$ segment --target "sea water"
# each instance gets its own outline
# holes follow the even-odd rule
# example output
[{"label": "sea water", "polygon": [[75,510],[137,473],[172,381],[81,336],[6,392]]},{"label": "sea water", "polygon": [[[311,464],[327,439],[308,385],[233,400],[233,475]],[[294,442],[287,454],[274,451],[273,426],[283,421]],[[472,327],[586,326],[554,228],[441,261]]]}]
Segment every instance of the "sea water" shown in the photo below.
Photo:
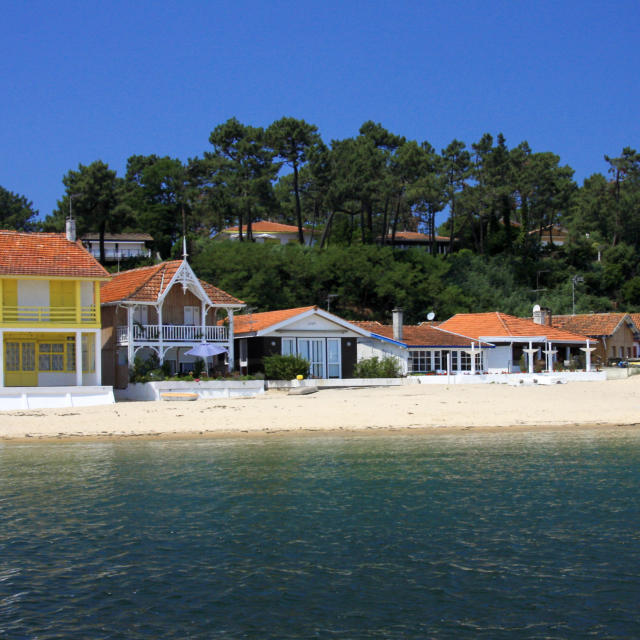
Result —
[{"label": "sea water", "polygon": [[268,437],[239,439],[8,445],[0,446],[0,638],[426,638],[640,638],[640,432],[624,431],[603,433],[597,431],[356,437]]}]

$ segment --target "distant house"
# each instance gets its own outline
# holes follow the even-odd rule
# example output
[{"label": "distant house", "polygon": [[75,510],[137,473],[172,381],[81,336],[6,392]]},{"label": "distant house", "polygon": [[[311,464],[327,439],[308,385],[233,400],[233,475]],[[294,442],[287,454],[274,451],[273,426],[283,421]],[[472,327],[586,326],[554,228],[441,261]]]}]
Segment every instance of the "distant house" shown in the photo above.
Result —
[{"label": "distant house", "polygon": [[550,316],[552,325],[561,329],[588,336],[597,340],[596,349],[593,354],[599,363],[606,364],[611,360],[625,360],[629,358],[638,356],[638,344],[640,340],[640,332],[631,314],[623,313],[596,313],[592,314],[566,315]]},{"label": "distant house", "polygon": [[[232,370],[234,361],[233,326],[233,313],[245,306],[243,302],[197,277],[186,260],[182,259],[121,272],[102,286],[103,350],[103,377],[113,386],[124,389],[128,384],[128,374],[136,356],[146,359],[155,353],[160,363],[166,363],[172,373],[189,371],[197,358],[185,355],[186,351],[202,342],[217,343],[226,349],[227,369]],[[228,327],[218,325],[220,311],[226,312]]]},{"label": "distant house", "polygon": [[[25,233],[13,231],[0,231],[0,392],[5,387],[50,388],[46,398],[40,394],[40,406],[60,406],[72,404],[74,392],[59,387],[101,387],[100,346],[101,323],[100,308],[100,282],[108,280],[109,274],[74,238],[74,232],[69,235],[53,233]],[[0,408],[16,408],[24,405],[7,405],[0,393]],[[87,404],[97,403],[86,397],[87,390],[77,389]],[[33,395],[38,392],[25,390],[24,396]]]},{"label": "distant house", "polygon": [[[298,243],[298,226],[291,225],[268,221],[256,221],[252,223],[252,236],[254,242],[263,243],[286,244],[290,242]],[[222,229],[215,237],[216,240],[240,240],[240,230],[238,226]],[[312,229],[307,228],[303,228],[304,241],[306,245],[312,245]],[[242,230],[243,238],[246,239],[247,227],[243,225]]]},{"label": "distant house", "polygon": [[234,331],[239,368],[242,372],[251,374],[263,371],[263,358],[272,355],[298,355],[310,361],[310,376],[316,378],[347,378],[352,377],[357,358],[357,342],[359,338],[369,337],[369,332],[359,327],[315,306],[310,306],[276,311],[238,315],[234,320]]},{"label": "distant house", "polygon": [[[140,258],[147,258],[151,257],[151,250],[148,245],[154,240],[151,235],[144,233],[124,233],[122,234],[105,234],[104,238],[105,256],[105,262],[116,262],[123,259]],[[82,243],[87,249],[96,259],[100,259],[100,249],[99,234],[85,234],[81,239]]]},{"label": "distant house", "polygon": [[403,318],[401,309],[394,309],[393,314],[393,325],[384,325],[378,322],[353,322],[358,326],[370,332],[371,337],[358,340],[358,360],[374,357],[383,358],[389,356],[395,358],[400,365],[403,374],[454,373],[478,373],[486,371],[488,364],[487,351],[495,347],[485,342],[448,331],[427,323],[419,325],[403,325]]},{"label": "distant house", "polygon": [[[385,242],[390,245],[400,249],[406,249],[414,247],[422,247],[431,253],[431,235],[417,232],[407,231],[396,231],[395,238],[392,239],[392,233],[387,234]],[[450,240],[449,236],[441,236],[437,235],[435,238],[436,252],[438,254],[444,255],[448,253]]]},{"label": "distant house", "polygon": [[527,368],[531,373],[535,361],[542,361],[545,369],[550,369],[553,362],[560,360],[569,360],[575,356],[583,355],[581,348],[595,348],[594,340],[584,335],[568,331],[543,323],[539,324],[529,319],[520,318],[499,312],[486,313],[465,313],[457,314],[440,324],[439,328],[489,343],[497,347],[487,353],[487,370],[492,373],[521,371],[520,363],[524,354]]},{"label": "distant house", "polygon": [[528,232],[529,237],[539,237],[540,243],[543,246],[548,246],[552,244],[557,246],[561,246],[566,243],[570,232],[564,227],[557,224],[543,226],[541,229],[535,229]]}]

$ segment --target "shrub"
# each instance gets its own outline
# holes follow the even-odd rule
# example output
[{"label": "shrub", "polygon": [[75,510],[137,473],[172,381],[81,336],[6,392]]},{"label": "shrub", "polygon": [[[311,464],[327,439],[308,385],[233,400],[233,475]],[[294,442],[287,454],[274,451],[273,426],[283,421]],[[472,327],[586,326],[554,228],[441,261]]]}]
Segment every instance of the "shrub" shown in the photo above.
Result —
[{"label": "shrub", "polygon": [[354,377],[359,378],[396,378],[402,376],[398,362],[394,357],[386,356],[381,359],[375,356],[371,358],[364,359],[357,363],[354,369]]},{"label": "shrub", "polygon": [[307,376],[309,372],[310,364],[307,360],[298,356],[289,355],[285,356],[281,355],[274,355],[263,358],[266,379],[271,380],[290,380],[294,379],[299,375]]},{"label": "shrub", "polygon": [[152,379],[157,379],[158,375],[162,375],[161,370],[159,373],[159,359],[155,353],[151,353],[146,359],[136,355],[134,361],[134,365],[130,373],[130,382],[147,382]]}]

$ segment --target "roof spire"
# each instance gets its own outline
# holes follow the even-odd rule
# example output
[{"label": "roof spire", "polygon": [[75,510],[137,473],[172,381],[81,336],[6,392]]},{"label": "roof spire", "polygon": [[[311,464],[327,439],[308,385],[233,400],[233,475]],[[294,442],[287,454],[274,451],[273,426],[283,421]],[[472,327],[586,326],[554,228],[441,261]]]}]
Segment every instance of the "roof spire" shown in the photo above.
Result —
[{"label": "roof spire", "polygon": [[186,261],[187,259],[187,254],[186,235],[184,235],[183,238],[183,260]]}]

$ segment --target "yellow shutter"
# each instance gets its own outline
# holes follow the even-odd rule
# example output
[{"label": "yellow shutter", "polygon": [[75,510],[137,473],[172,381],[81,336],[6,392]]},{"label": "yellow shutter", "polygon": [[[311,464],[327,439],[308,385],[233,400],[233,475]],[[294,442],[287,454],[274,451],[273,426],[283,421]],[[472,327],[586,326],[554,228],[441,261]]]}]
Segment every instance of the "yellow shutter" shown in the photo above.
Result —
[{"label": "yellow shutter", "polygon": [[52,280],[50,283],[50,307],[64,307],[75,308],[75,282],[67,280]]},{"label": "yellow shutter", "polygon": [[18,283],[17,280],[3,280],[3,298],[2,302],[3,306],[17,307],[18,303],[18,294],[17,287]]}]

